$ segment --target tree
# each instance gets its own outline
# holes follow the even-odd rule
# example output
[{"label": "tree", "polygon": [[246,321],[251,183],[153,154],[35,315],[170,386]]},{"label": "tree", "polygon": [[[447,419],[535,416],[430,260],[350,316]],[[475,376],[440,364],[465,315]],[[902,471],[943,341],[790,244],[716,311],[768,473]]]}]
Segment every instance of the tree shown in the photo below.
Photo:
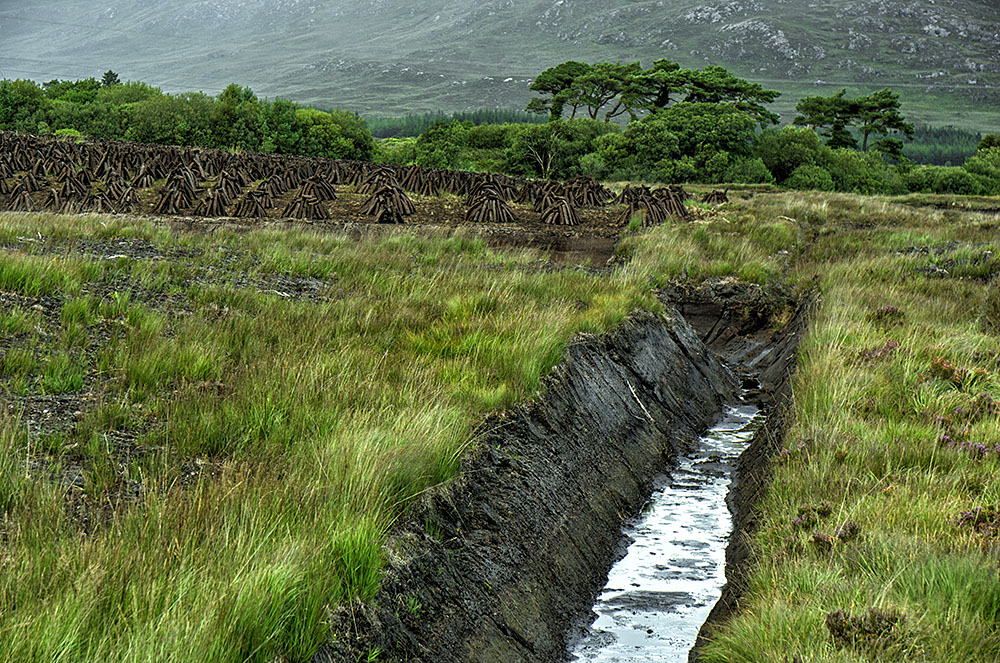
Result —
[{"label": "tree", "polygon": [[866,153],[869,149],[869,141],[872,136],[882,136],[872,145],[882,152],[897,158],[902,159],[902,142],[893,136],[900,134],[911,140],[915,132],[913,125],[907,122],[899,112],[900,104],[898,95],[886,88],[869,95],[850,99],[846,98],[846,88],[829,97],[808,97],[801,100],[795,109],[801,114],[792,121],[796,124],[810,126],[827,138],[827,145],[833,148],[846,147],[858,149],[857,142],[849,131],[854,126],[863,138],[860,149]]},{"label": "tree", "polygon": [[692,103],[726,103],[751,117],[762,126],[777,123],[778,117],[763,106],[773,101],[781,94],[777,91],[764,89],[759,85],[734,76],[721,67],[714,66],[699,70],[681,69],[677,63],[660,58],[646,71],[637,63],[600,63],[592,65],[571,61],[544,71],[531,86],[533,90],[545,92],[552,96],[532,99],[526,110],[539,113],[550,112],[550,119],[560,118],[566,105],[572,107],[572,118],[579,107],[586,108],[590,117],[596,120],[602,109],[608,108],[603,117],[606,122],[627,113],[633,121],[644,111],[663,109],[680,100]]},{"label": "tree", "polygon": [[680,102],[654,114],[643,121],[656,121],[665,123],[668,130],[679,138],[679,149],[682,154],[703,160],[718,152],[726,152],[741,156],[750,156],[755,124],[753,119],[733,104],[704,102],[700,103]]},{"label": "tree", "polygon": [[303,108],[295,111],[297,129],[301,137],[298,147],[297,152],[305,155],[332,158],[346,158],[353,151],[353,146],[350,140],[344,136],[339,125],[330,114],[311,108]]},{"label": "tree", "polygon": [[124,137],[128,140],[182,146],[213,146],[213,119],[215,100],[202,93],[186,93],[179,95],[160,95],[129,105],[128,126]]},{"label": "tree", "polygon": [[265,104],[265,113],[268,135],[262,150],[266,152],[276,152],[282,154],[294,154],[301,139],[300,126],[297,122],[296,113],[299,107],[294,102],[283,99],[278,99]]},{"label": "tree", "polygon": [[74,81],[54,79],[44,83],[45,94],[49,99],[66,101],[77,104],[84,104],[89,103],[95,99],[100,88],[100,82],[93,78]]},{"label": "tree", "polygon": [[131,82],[121,83],[111,87],[102,87],[97,93],[95,101],[116,106],[121,106],[141,101],[164,94],[160,89],[141,82]]},{"label": "tree", "polygon": [[719,181],[724,179],[733,164],[750,157],[755,123],[754,119],[730,103],[701,103],[679,102],[631,123],[620,136],[608,136],[596,141],[599,156],[606,167],[623,177],[648,179],[658,181]]},{"label": "tree", "polygon": [[664,59],[657,59],[649,69],[645,71],[637,78],[636,82],[643,87],[647,98],[647,109],[666,108],[673,100],[673,96],[685,90],[690,81],[691,70],[681,69],[678,63]]},{"label": "tree", "polygon": [[234,84],[230,84],[217,97],[212,119],[212,130],[215,147],[259,151],[264,144],[267,131],[264,113],[257,98],[252,89]]},{"label": "tree", "polygon": [[566,132],[565,123],[561,120],[557,119],[545,125],[526,125],[516,134],[506,157],[507,168],[519,174],[539,176],[547,179],[552,177],[557,159],[560,157],[560,152],[564,151],[563,138]]},{"label": "tree", "polygon": [[114,71],[109,69],[103,76],[101,82],[102,87],[111,87],[116,86],[121,84],[120,80],[118,76]]},{"label": "tree", "polygon": [[568,90],[568,95],[564,102],[574,106],[585,106],[591,119],[597,119],[600,110],[617,99],[617,103],[606,113],[604,119],[608,121],[626,112],[634,117],[634,110],[643,104],[645,97],[641,82],[635,78],[643,73],[639,62],[629,64],[611,63],[599,63],[590,67],[589,71],[575,78]]},{"label": "tree", "polygon": [[[530,86],[531,90],[548,94],[550,98],[538,97],[531,100],[526,110],[535,113],[549,113],[551,121],[562,117],[567,99],[570,95],[568,91],[577,78],[589,72],[591,66],[581,62],[569,61],[543,71]],[[570,103],[574,116],[579,105]]]},{"label": "tree", "polygon": [[342,136],[348,141],[349,147],[347,151],[337,158],[359,160],[371,160],[375,151],[375,142],[365,120],[355,112],[339,109],[332,109],[325,111],[330,118],[339,128]]},{"label": "tree", "polygon": [[846,98],[846,89],[842,89],[837,93],[829,97],[808,97],[801,99],[795,109],[802,114],[793,120],[794,124],[808,126],[828,140],[827,145],[833,148],[845,147],[855,149],[859,148],[857,142],[847,127],[858,113],[857,102]]},{"label": "tree", "polygon": [[755,153],[763,162],[779,183],[784,182],[795,170],[804,165],[821,165],[823,161],[823,151],[829,152],[822,144],[816,132],[808,128],[787,126],[780,129],[768,128],[756,136],[755,145]]},{"label": "tree", "polygon": [[461,157],[468,144],[468,139],[471,122],[453,122],[438,122],[420,134],[415,145],[415,161],[417,165],[433,168],[452,169],[458,168],[461,164]]},{"label": "tree", "polygon": [[627,175],[641,178],[655,175],[655,171],[664,170],[667,163],[681,156],[679,148],[679,138],[669,127],[654,114],[635,122],[630,123],[623,133],[607,135],[598,142],[598,152],[606,166],[613,170]]},{"label": "tree", "polygon": [[504,169],[514,174],[546,177],[568,177],[579,173],[581,158],[594,150],[595,144],[602,135],[619,131],[617,125],[587,118],[563,119],[540,125],[521,125],[509,135],[510,145],[505,152]]},{"label": "tree", "polygon": [[718,66],[709,66],[702,70],[693,70],[688,74],[687,89],[688,93],[684,101],[694,103],[728,103],[738,110],[750,116],[763,127],[766,124],[777,124],[779,116],[765,109],[763,104],[773,102],[781,93],[777,91],[765,89],[757,83],[752,83],[732,75],[725,68]]},{"label": "tree", "polygon": [[1000,149],[1000,134],[987,134],[982,138],[977,147],[977,151],[984,151],[992,149]]},{"label": "tree", "polygon": [[899,96],[888,89],[882,89],[866,97],[857,98],[858,106],[857,121],[859,130],[863,137],[862,151],[868,151],[869,137],[873,135],[885,137],[879,142],[881,149],[898,144],[898,151],[901,155],[902,143],[890,136],[897,134],[905,135],[908,139],[912,139],[914,132],[914,128],[899,112],[900,107]]},{"label": "tree", "polygon": [[0,84],[0,129],[19,131],[34,131],[37,124],[35,117],[46,104],[45,93],[39,86],[32,81],[26,80],[2,80]]}]

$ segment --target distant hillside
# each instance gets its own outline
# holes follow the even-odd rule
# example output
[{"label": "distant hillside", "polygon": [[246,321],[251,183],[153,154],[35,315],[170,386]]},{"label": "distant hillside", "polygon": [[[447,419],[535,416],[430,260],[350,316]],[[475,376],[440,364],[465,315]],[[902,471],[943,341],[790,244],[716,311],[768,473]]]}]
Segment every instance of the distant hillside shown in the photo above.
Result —
[{"label": "distant hillside", "polygon": [[522,108],[531,96],[527,86],[540,70],[566,60],[642,60],[644,64],[663,56],[690,68],[719,63],[741,75],[785,92],[775,109],[789,114],[798,98],[808,94],[829,94],[846,85],[854,93],[890,86],[903,94],[905,112],[917,121],[997,131],[1000,122],[1000,13],[994,0],[745,0],[723,1],[667,0],[608,2],[593,0],[371,0],[365,3],[342,0],[158,0],[106,0],[98,4],[77,0],[9,1],[0,12],[0,76],[42,79],[92,76],[113,68],[124,79],[143,79],[172,91],[197,89],[215,93],[231,81],[252,86],[258,93],[384,115],[492,107]]}]

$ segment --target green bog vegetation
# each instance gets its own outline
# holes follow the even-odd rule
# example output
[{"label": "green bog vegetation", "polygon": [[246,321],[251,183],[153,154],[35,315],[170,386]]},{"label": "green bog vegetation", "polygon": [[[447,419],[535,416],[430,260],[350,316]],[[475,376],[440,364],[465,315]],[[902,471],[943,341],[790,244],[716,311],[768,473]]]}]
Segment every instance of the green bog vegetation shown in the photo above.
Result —
[{"label": "green bog vegetation", "polygon": [[995,661],[1000,654],[1000,580],[995,549],[999,542],[1000,308],[992,285],[1000,268],[996,214],[914,207],[915,201],[814,192],[762,194],[724,206],[698,221],[629,231],[610,269],[540,268],[533,252],[493,250],[473,234],[416,234],[405,229],[349,237],[307,228],[208,233],[130,217],[0,215],[2,333],[0,453],[0,661],[306,661],[327,635],[327,610],[348,600],[373,598],[384,562],[382,545],[393,518],[421,490],[452,477],[483,416],[532,397],[574,334],[609,331],[634,308],[660,309],[652,290],[669,282],[736,278],[786,292],[820,291],[819,307],[800,352],[792,428],[778,455],[754,540],[756,567],[741,612],[704,651],[708,661],[851,661],[874,660]]},{"label": "green bog vegetation", "polygon": [[782,128],[772,107],[783,93],[737,76],[717,65],[691,70],[663,57],[648,64],[568,61],[541,71],[529,86],[534,95],[523,112],[484,110],[448,115],[435,114],[372,118],[371,125],[357,114],[342,110],[323,111],[284,99],[259,99],[250,88],[231,84],[215,97],[200,93],[169,94],[140,82],[122,83],[110,69],[102,77],[71,81],[55,79],[40,85],[28,80],[0,80],[0,130],[53,134],[79,139],[106,139],[381,162],[560,179],[581,175],[612,181],[638,180],[657,183],[770,184],[789,189],[881,194],[923,193],[997,196],[1000,191],[1000,145],[996,136],[950,126],[914,126],[897,91],[886,88],[852,96],[845,88],[829,96],[807,96],[799,99]]}]

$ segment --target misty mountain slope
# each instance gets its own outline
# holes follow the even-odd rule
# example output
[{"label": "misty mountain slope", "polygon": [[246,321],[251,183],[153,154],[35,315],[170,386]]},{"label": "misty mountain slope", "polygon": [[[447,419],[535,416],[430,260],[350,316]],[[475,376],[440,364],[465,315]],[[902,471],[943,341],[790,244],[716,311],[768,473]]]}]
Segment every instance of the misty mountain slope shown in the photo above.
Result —
[{"label": "misty mountain slope", "polygon": [[845,85],[855,93],[887,86],[899,90],[916,117],[971,125],[1000,125],[1000,13],[993,2],[968,0],[737,0],[729,1],[663,0],[610,3],[593,0],[494,0],[482,2],[436,0],[348,2],[344,0],[217,0],[105,0],[99,5],[81,0],[50,0],[32,4],[11,0],[0,11],[0,71],[4,76],[46,79],[97,75],[111,67],[124,78],[146,80],[172,91],[199,89],[214,93],[231,81],[249,85],[258,93],[379,114],[501,106],[522,107],[531,96],[526,86],[540,70],[568,59],[642,61],[665,57],[691,67],[718,64],[785,92],[776,109],[788,113],[803,94],[829,94]]}]

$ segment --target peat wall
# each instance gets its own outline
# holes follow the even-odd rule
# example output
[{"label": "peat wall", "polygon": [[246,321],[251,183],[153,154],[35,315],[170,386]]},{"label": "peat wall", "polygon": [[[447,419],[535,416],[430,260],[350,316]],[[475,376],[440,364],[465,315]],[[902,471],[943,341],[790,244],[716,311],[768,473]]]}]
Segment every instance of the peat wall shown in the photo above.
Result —
[{"label": "peat wall", "polygon": [[651,492],[653,479],[669,467],[670,459],[711,424],[739,387],[737,378],[703,343],[696,332],[676,311],[665,317],[635,312],[615,333],[575,340],[545,382],[540,400],[485,422],[457,480],[429,491],[403,515],[390,537],[389,566],[376,601],[342,608],[334,617],[332,640],[315,655],[314,663],[366,660],[368,653],[379,652],[378,661],[475,662],[549,662],[566,659],[566,632],[590,606],[620,548],[622,521],[636,514]]}]

